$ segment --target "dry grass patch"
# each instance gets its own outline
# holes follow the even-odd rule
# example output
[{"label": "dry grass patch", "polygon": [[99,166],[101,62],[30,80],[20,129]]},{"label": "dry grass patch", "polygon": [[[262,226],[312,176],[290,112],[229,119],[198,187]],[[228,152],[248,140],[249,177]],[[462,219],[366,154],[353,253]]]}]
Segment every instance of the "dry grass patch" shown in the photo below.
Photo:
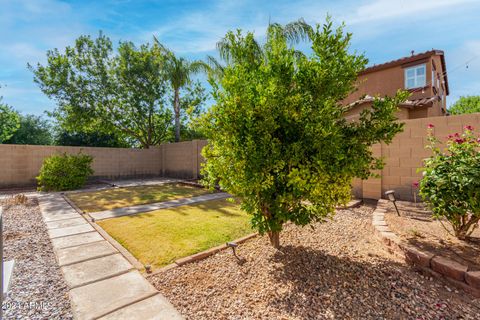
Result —
[{"label": "dry grass patch", "polygon": [[131,206],[159,202],[189,197],[197,196],[210,193],[207,189],[181,184],[174,183],[172,184],[164,184],[160,185],[116,188],[97,191],[73,193],[68,194],[68,198],[74,202],[78,207],[86,212],[95,212]]},{"label": "dry grass patch", "polygon": [[182,206],[170,209],[164,209],[141,214],[99,221],[98,224],[142,263],[152,265],[153,269],[167,265],[182,257],[188,256],[246,235],[252,233],[248,214],[240,210],[239,205],[223,199]]}]

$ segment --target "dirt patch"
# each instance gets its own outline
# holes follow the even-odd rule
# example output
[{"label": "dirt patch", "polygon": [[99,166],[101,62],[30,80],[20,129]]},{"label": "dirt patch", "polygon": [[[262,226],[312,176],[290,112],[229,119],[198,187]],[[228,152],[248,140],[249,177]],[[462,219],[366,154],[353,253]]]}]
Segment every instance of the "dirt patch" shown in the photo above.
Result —
[{"label": "dirt patch", "polygon": [[480,310],[472,297],[446,286],[443,282],[425,277],[413,271],[402,261],[390,254],[385,247],[376,237],[371,226],[373,207],[364,206],[348,210],[339,210],[333,221],[301,228],[289,224],[281,235],[282,247],[279,251],[272,249],[266,236],[252,239],[238,247],[237,253],[247,261],[240,265],[228,249],[204,260],[173,269],[149,279],[175,306],[188,319],[405,319],[476,319]]},{"label": "dirt patch", "polygon": [[468,265],[471,270],[480,270],[480,230],[478,227],[472,235],[471,241],[461,241],[454,236],[452,229],[446,220],[439,220],[432,218],[432,213],[422,204],[416,204],[408,202],[397,202],[401,216],[397,216],[396,212],[391,204],[389,204],[385,219],[390,229],[401,238],[402,241],[413,245],[424,251],[426,251],[452,259],[464,265]]}]

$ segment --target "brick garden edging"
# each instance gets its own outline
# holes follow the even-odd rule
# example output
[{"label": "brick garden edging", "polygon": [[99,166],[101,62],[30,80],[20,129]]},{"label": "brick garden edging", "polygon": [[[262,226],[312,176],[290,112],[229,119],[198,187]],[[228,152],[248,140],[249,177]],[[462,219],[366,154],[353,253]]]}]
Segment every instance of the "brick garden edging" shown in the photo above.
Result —
[{"label": "brick garden edging", "polygon": [[476,297],[480,297],[480,271],[471,270],[466,266],[448,258],[431,253],[405,243],[395,234],[391,230],[385,220],[385,215],[389,201],[381,199],[377,202],[377,207],[373,213],[372,220],[372,224],[378,237],[389,247],[389,251],[401,257],[405,258],[406,262],[425,274],[438,278],[442,278],[452,285],[465,291]]}]

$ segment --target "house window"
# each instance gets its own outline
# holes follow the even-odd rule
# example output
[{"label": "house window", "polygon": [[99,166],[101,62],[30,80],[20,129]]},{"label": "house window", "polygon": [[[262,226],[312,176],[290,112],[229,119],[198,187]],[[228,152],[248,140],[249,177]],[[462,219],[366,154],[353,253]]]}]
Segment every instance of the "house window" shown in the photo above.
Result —
[{"label": "house window", "polygon": [[419,65],[405,69],[405,88],[408,89],[424,87],[426,84],[426,64],[421,64],[423,65]]}]

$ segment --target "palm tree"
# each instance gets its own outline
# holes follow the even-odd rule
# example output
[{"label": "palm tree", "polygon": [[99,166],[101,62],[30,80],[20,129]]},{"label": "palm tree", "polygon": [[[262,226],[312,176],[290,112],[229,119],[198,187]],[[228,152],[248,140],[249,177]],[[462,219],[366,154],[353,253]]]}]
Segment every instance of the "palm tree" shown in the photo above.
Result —
[{"label": "palm tree", "polygon": [[[264,59],[264,47],[254,39],[252,33],[249,44],[254,47],[253,54],[246,56],[243,54],[243,50],[235,47],[235,38],[237,34],[230,32],[216,44],[220,59],[225,63],[225,65],[215,58],[209,55],[206,59],[202,66],[203,70],[213,79],[220,80],[223,75],[225,69],[229,64],[233,64],[242,60],[249,59],[253,62],[257,59]],[[298,43],[302,41],[309,41],[314,31],[312,27],[306,23],[303,19],[300,19],[283,26],[277,23],[273,23],[269,24],[266,35],[271,38],[277,34],[283,35],[290,43]],[[302,52],[297,50],[296,53],[297,57],[301,57],[305,55]]]},{"label": "palm tree", "polygon": [[180,98],[180,90],[191,83],[191,77],[192,75],[206,70],[206,64],[202,61],[197,60],[189,61],[182,57],[177,57],[172,51],[161,44],[154,35],[154,40],[161,50],[166,60],[164,71],[169,82],[174,92],[173,106],[175,123],[175,142],[180,142],[180,130],[181,126],[180,119]]}]

